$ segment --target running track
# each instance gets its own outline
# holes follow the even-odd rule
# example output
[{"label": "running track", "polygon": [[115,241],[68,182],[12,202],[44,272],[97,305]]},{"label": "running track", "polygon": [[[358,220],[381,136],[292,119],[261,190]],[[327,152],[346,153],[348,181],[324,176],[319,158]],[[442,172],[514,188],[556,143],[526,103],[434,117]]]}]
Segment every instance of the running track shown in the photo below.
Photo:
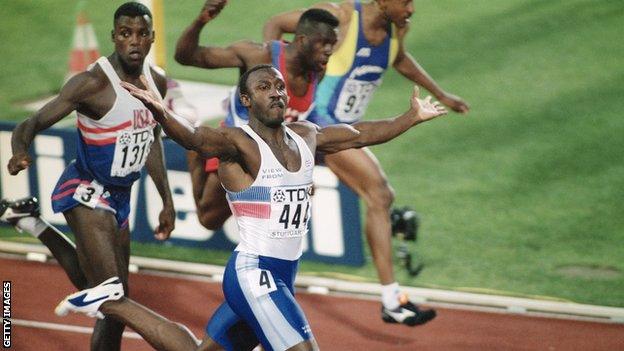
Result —
[{"label": "running track", "polygon": [[[361,299],[301,293],[297,295],[321,348],[325,350],[493,350],[624,350],[624,325],[525,316],[438,308],[438,317],[427,325],[413,328],[383,323],[379,317],[379,302]],[[91,327],[94,320],[76,315],[60,318],[53,314],[54,306],[66,295],[74,290],[58,265],[10,259],[0,259],[0,279],[12,281],[12,316],[14,320],[12,331],[13,350],[42,350],[51,351],[88,350],[89,335],[74,331],[65,331],[22,325],[23,321],[52,323],[60,325]],[[173,320],[185,324],[201,339],[204,335],[203,326],[222,299],[220,284],[148,274],[135,274],[130,277],[131,297]],[[140,339],[125,337],[123,347],[127,351],[152,350],[147,343]]]}]

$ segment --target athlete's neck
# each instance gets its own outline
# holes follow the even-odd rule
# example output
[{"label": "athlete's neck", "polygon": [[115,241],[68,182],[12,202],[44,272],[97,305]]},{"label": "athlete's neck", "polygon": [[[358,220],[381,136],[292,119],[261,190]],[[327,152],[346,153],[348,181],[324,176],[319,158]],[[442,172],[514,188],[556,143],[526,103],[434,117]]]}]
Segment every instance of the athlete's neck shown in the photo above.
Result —
[{"label": "athlete's neck", "polygon": [[307,59],[301,55],[298,50],[295,43],[291,43],[285,46],[285,62],[286,68],[288,75],[287,80],[301,78],[307,81],[308,77],[306,68],[307,66],[305,60]]},{"label": "athlete's neck", "polygon": [[364,27],[372,31],[376,31],[381,30],[386,31],[388,24],[390,21],[388,17],[384,13],[380,7],[377,1],[373,1],[373,2],[362,4],[362,12],[361,14]]},{"label": "athlete's neck", "polygon": [[275,145],[284,139],[285,133],[283,123],[275,126],[270,126],[263,123],[258,119],[250,117],[248,124],[250,128],[264,140],[267,144],[271,144]]},{"label": "athlete's neck", "polygon": [[142,73],[143,63],[142,61],[140,65],[134,66],[130,66],[121,59],[117,54],[118,53],[114,53],[107,58],[115,70],[121,80],[126,81],[133,81],[138,80]]}]

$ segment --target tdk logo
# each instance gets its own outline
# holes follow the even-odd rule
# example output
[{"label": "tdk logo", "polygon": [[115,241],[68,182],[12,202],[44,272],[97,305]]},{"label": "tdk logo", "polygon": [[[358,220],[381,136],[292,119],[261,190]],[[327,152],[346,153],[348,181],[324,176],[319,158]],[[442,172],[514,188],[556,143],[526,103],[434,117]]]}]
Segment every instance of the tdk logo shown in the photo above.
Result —
[{"label": "tdk logo", "polygon": [[371,49],[368,47],[361,47],[356,54],[357,57],[370,57],[371,53]]}]

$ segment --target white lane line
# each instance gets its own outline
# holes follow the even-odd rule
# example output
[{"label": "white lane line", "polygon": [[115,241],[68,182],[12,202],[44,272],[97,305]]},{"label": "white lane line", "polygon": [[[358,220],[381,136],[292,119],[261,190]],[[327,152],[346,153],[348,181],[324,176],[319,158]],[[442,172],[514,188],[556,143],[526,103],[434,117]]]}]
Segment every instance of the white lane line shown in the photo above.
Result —
[{"label": "white lane line", "polygon": [[[52,323],[36,321],[17,319],[11,319],[13,325],[33,328],[54,330],[63,331],[86,334],[92,334],[94,328],[71,325]],[[124,332],[123,337],[134,339],[143,339],[140,335],[134,332]]]}]

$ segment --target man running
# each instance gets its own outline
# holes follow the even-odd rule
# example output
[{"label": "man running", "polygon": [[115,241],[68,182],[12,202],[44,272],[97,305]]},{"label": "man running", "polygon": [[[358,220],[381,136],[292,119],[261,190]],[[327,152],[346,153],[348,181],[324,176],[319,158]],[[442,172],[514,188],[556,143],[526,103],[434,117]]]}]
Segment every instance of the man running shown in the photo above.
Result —
[{"label": "man running", "polygon": [[[296,24],[293,42],[271,41],[260,43],[247,40],[239,41],[225,47],[207,46],[199,46],[199,35],[204,26],[216,17],[226,4],[226,0],[207,0],[199,15],[183,33],[177,43],[175,59],[181,64],[210,69],[221,68],[239,68],[242,72],[258,64],[271,64],[281,72],[285,79],[287,92],[290,98],[285,117],[286,121],[294,121],[306,118],[313,108],[313,101],[317,84],[321,79],[337,38],[336,31],[338,20],[330,13],[321,9],[314,9],[304,12]],[[231,213],[217,175],[218,162],[216,158],[205,160],[197,156],[195,152],[191,151],[187,154],[199,222],[206,228],[216,231],[230,217]],[[238,92],[235,88],[231,90],[228,105],[228,114],[224,124],[228,126],[240,126],[247,123],[248,119],[247,109],[238,100]]]},{"label": "man running", "polygon": [[[116,50],[109,56],[100,58],[88,70],[73,77],[62,87],[60,94],[31,117],[17,125],[12,135],[12,147],[13,155],[8,164],[9,173],[13,175],[30,166],[31,160],[28,151],[36,134],[53,125],[73,111],[77,111],[77,124],[79,133],[77,159],[68,165],[52,193],[52,205],[55,212],[62,212],[76,238],[76,250],[51,227],[37,217],[13,218],[18,227],[40,238],[47,244],[54,240],[50,248],[54,255],[68,257],[70,263],[64,267],[76,285],[83,289],[84,276],[88,286],[95,286],[112,276],[118,276],[127,294],[127,284],[130,249],[130,236],[128,222],[131,186],[139,177],[144,165],[153,179],[163,201],[163,207],[156,230],[156,239],[166,240],[174,227],[175,215],[165,168],[159,128],[151,113],[143,104],[120,86],[120,82],[126,82],[155,91],[159,99],[166,93],[166,78],[144,61],[154,40],[151,14],[148,8],[136,2],[130,2],[119,6],[114,15],[114,28],[110,34]],[[109,318],[97,321],[91,343],[91,350],[119,350],[124,324]],[[25,202],[3,206],[14,214],[23,210],[27,213],[37,214],[32,205]],[[140,75],[147,78],[143,81],[139,80]]]},{"label": "man running", "polygon": [[[347,149],[383,143],[398,136],[414,126],[446,113],[445,109],[429,99],[419,100],[417,87],[412,97],[410,109],[398,117],[370,122],[360,122],[353,125],[338,124],[322,128],[306,121],[283,123],[288,99],[285,82],[279,71],[269,65],[259,65],[244,73],[239,82],[240,100],[249,110],[249,124],[239,127],[200,127],[192,131],[167,113],[154,94],[125,83],[121,84],[148,107],[168,135],[186,148],[194,150],[204,157],[219,157],[219,176],[239,227],[241,241],[228,262],[224,275],[223,288],[227,304],[239,319],[251,326],[256,336],[266,350],[317,350],[318,346],[303,312],[294,298],[294,280],[310,217],[312,179],[315,151],[331,153]],[[194,336],[185,328],[164,318],[123,296],[123,287],[116,276],[99,286],[72,294],[60,303],[56,311],[62,316],[70,311],[91,314],[101,312],[122,321],[138,332],[154,347],[160,350],[215,350],[220,348],[209,333],[199,346]],[[220,344],[227,349],[232,349],[231,345]]]}]

